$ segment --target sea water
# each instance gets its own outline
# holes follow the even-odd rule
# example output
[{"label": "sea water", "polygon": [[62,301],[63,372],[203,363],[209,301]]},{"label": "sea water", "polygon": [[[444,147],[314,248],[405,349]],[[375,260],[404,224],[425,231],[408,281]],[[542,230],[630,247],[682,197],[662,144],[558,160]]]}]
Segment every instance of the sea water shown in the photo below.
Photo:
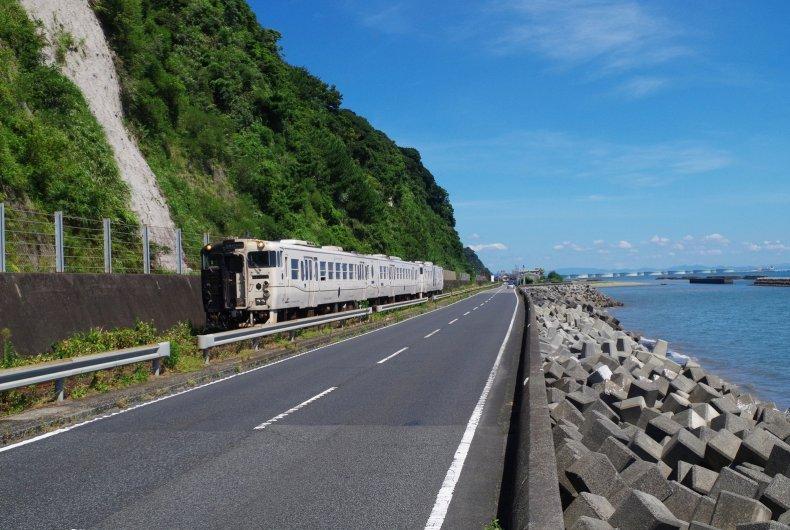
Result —
[{"label": "sea water", "polygon": [[624,303],[624,307],[610,308],[609,312],[619,319],[625,329],[638,332],[648,338],[661,338],[670,342],[670,348],[699,362],[702,367],[762,399],[772,401],[782,410],[790,406],[790,287],[754,286],[752,280],[736,280],[732,285],[691,284],[686,280],[664,280],[644,279],[642,285],[602,288],[603,292]]}]

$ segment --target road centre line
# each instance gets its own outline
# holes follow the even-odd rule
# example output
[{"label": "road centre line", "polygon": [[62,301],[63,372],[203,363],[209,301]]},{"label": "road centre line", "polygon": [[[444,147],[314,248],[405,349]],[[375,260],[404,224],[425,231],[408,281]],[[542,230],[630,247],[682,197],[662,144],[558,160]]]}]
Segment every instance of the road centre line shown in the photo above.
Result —
[{"label": "road centre line", "polygon": [[512,331],[519,306],[518,297],[514,292],[516,303],[507,332],[501,345],[481,395],[472,413],[460,443],[456,451],[452,462],[445,476],[442,486],[438,493],[430,516],[424,529],[438,529],[442,526],[453,496],[454,490],[460,477],[466,458],[482,415],[485,404],[492,387],[504,352]]},{"label": "road centre line", "polygon": [[52,437],[88,425],[142,408],[214,385],[251,373],[271,368],[275,366],[327,348],[393,327],[468,300],[477,295],[474,294],[451,303],[372,330],[348,337],[265,364],[232,374],[198,385],[128,407],[70,425],[27,439],[0,447],[0,453],[8,451]]},{"label": "road centre line", "polygon": [[469,315],[471,313],[468,311],[466,312],[465,312],[463,316]]},{"label": "road centre line", "polygon": [[331,387],[308,399],[286,411],[255,427],[254,430],[263,430],[268,426],[280,420],[328,394],[338,387]]},{"label": "road centre line", "polygon": [[378,361],[377,360],[377,364],[381,364],[401,353],[406,350],[410,348],[409,347],[405,347],[388,356]]},{"label": "road centre line", "polygon": [[449,322],[448,321],[448,325],[452,325],[454,323],[459,319],[457,318],[454,319]]},{"label": "road centre line", "polygon": [[429,338],[440,331],[440,328],[433,331],[424,337],[425,339]]}]

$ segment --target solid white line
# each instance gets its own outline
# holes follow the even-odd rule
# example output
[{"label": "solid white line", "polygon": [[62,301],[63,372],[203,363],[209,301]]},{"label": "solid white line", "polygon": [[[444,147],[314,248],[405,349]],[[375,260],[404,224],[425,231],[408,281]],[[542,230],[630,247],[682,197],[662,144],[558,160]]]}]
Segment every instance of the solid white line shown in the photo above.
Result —
[{"label": "solid white line", "polygon": [[438,493],[430,516],[425,526],[426,529],[439,529],[442,525],[453,496],[454,490],[460,477],[462,469],[482,414],[487,398],[492,386],[505,349],[513,328],[518,307],[518,297],[516,296],[516,305],[507,332],[498,352],[482,393],[472,413],[460,443],[456,451],[452,462],[445,476],[442,486]]},{"label": "solid white line", "polygon": [[448,323],[448,325],[452,325],[454,323],[459,319],[457,318],[456,318],[452,320]]},{"label": "solid white line", "polygon": [[429,338],[440,331],[440,329],[437,329],[435,330],[424,337],[425,339]]},{"label": "solid white line", "polygon": [[148,401],[131,406],[127,408],[93,418],[45,433],[38,436],[0,447],[1,453],[39,441],[68,431],[122,414],[194,391],[260,370],[274,366],[320,350],[362,337],[386,329],[449,307],[458,303],[468,300],[475,294],[462,298],[454,302],[408,318],[362,333],[320,346],[282,359],[233,374]]},{"label": "solid white line", "polygon": [[261,424],[255,427],[254,430],[263,430],[268,426],[293,413],[328,394],[338,387],[331,387],[297,405]]},{"label": "solid white line", "polygon": [[468,311],[466,312],[465,312],[463,316],[469,315],[471,313]]},{"label": "solid white line", "polygon": [[409,349],[409,347],[405,347],[388,356],[378,361],[377,360],[377,364],[381,364],[385,362],[395,356],[399,354],[408,349]]}]

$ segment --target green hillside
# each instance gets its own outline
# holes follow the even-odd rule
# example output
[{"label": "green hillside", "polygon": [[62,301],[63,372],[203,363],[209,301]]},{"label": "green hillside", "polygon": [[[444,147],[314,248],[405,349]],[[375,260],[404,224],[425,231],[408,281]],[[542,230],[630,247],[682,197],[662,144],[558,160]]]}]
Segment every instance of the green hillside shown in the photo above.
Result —
[{"label": "green hillside", "polygon": [[192,233],[247,234],[267,238],[295,237],[366,252],[383,252],[409,259],[428,259],[459,270],[471,269],[455,228],[453,210],[445,190],[438,186],[415,149],[401,148],[357,114],[341,107],[342,94],[303,69],[286,64],[279,53],[277,31],[262,28],[244,0],[95,0],[93,4],[116,55],[128,120],[166,196],[176,223]]},{"label": "green hillside", "polygon": [[491,272],[479,258],[476,254],[474,250],[468,247],[464,247],[464,253],[466,258],[472,271],[473,276],[481,275],[490,276],[493,274]]},{"label": "green hillside", "polygon": [[[93,117],[79,89],[54,68],[43,65],[40,56],[43,43],[36,33],[36,28],[16,0],[0,0],[0,202],[6,202],[8,230],[14,232],[8,236],[9,270],[29,270],[32,261],[40,260],[38,270],[44,270],[53,263],[51,243],[51,218],[42,214],[61,210],[72,216],[96,219],[106,217],[136,226],[135,218],[128,210],[129,193],[118,172],[111,150],[104,138],[104,133]],[[84,228],[78,218],[65,240],[75,264],[86,251]]]}]

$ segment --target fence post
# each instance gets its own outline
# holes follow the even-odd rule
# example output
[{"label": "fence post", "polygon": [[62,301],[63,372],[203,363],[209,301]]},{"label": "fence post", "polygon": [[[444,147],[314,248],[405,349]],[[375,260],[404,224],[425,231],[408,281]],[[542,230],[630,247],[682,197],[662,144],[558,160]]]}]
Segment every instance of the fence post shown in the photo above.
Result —
[{"label": "fence post", "polygon": [[204,232],[203,235],[203,244],[204,246],[209,244],[210,240],[210,235],[208,232]]},{"label": "fence post", "polygon": [[55,260],[56,272],[64,272],[65,268],[64,251],[63,228],[63,215],[62,211],[56,211],[54,215],[55,223]]},{"label": "fence post", "polygon": [[104,217],[103,222],[104,250],[104,273],[112,273],[112,262],[111,229],[110,219]]},{"label": "fence post", "polygon": [[5,258],[6,260],[5,243],[5,206],[3,202],[0,202],[0,273],[6,272],[6,265]]},{"label": "fence post", "polygon": [[182,231],[179,227],[176,231],[176,256],[177,262],[176,267],[176,271],[179,275],[183,273],[183,259],[182,236]]},{"label": "fence post", "polygon": [[150,274],[150,257],[149,234],[149,229],[148,225],[143,225],[143,270],[144,274]]}]

